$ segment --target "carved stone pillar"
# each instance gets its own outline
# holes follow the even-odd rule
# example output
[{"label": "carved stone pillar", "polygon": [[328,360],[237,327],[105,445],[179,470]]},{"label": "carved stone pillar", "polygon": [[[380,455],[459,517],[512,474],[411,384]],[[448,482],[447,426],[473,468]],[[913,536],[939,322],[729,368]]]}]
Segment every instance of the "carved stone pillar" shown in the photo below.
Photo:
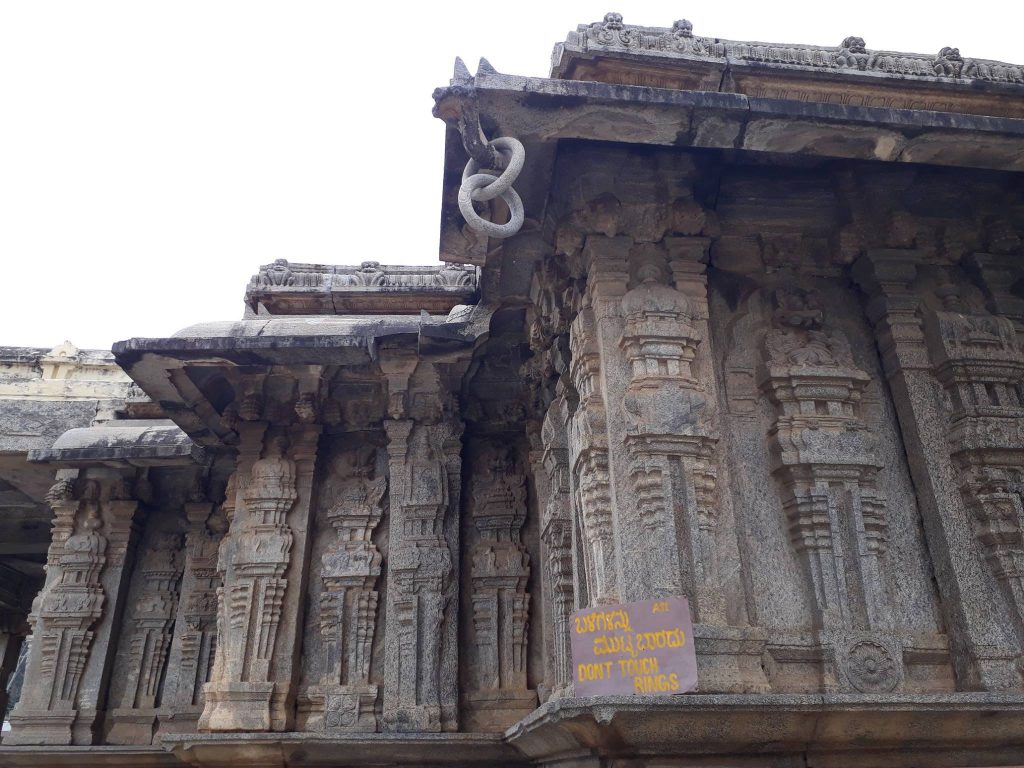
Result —
[{"label": "carved stone pillar", "polygon": [[521,529],[526,519],[526,480],[508,445],[486,444],[477,451],[477,470],[474,474],[472,520],[476,530],[475,540],[469,550],[469,585],[472,614],[469,632],[476,656],[470,668],[471,688],[466,695],[468,717],[465,726],[471,730],[500,730],[510,726],[536,707],[536,694],[526,686],[527,634],[530,598],[526,586],[530,573],[529,557],[521,537]]},{"label": "carved stone pillar", "polygon": [[6,713],[9,704],[8,697],[8,686],[11,676],[15,671],[22,646],[28,627],[24,615],[4,612],[0,614],[0,713]]},{"label": "carved stone pillar", "polygon": [[46,744],[57,745],[93,743],[100,704],[105,695],[113,655],[112,632],[117,617],[121,615],[126,589],[125,567],[133,537],[133,519],[139,502],[124,497],[131,478],[112,470],[85,470],[76,482],[69,476],[62,477],[47,496],[55,514],[53,537],[48,555],[47,583],[34,602],[31,620],[32,636],[25,678],[30,681],[10,718],[13,730],[3,741],[8,745]]},{"label": "carved stone pillar", "polygon": [[[1024,640],[1024,428],[1024,351],[1013,320],[966,307],[960,299],[960,288],[951,281],[940,284],[937,291],[944,303],[943,310],[925,312],[925,337],[936,376],[946,391],[950,415],[949,444],[952,460],[960,476],[960,491],[972,518],[973,529],[987,565],[1010,607],[1020,638]],[[989,279],[1000,277],[989,272]]]},{"label": "carved stone pillar", "polygon": [[117,668],[123,671],[124,679],[120,683],[120,697],[109,717],[111,725],[106,741],[112,744],[150,744],[153,738],[157,716],[156,705],[164,678],[176,613],[183,555],[181,535],[178,531],[164,528],[152,529],[163,521],[152,519],[144,535],[132,581],[132,603],[126,613],[127,631],[122,633],[117,656]]},{"label": "carved stone pillar", "polygon": [[185,540],[185,560],[178,607],[159,717],[158,732],[163,733],[193,732],[203,708],[202,690],[211,675],[217,644],[217,594],[222,578],[217,568],[218,548],[234,513],[235,493],[234,474],[227,487],[225,501],[218,510],[209,502],[191,502],[184,505],[188,523]]},{"label": "carved stone pillar", "polygon": [[542,441],[541,466],[535,468],[534,475],[544,477],[543,483],[538,483],[538,499],[541,510],[541,537],[545,571],[545,593],[548,605],[550,648],[551,657],[547,670],[552,699],[571,695],[573,678],[571,657],[569,620],[575,604],[573,572],[572,523],[570,470],[568,464],[567,407],[564,396],[559,396],[550,405],[543,424],[541,435]]},{"label": "carved stone pillar", "polygon": [[436,732],[458,730],[457,654],[457,524],[461,479],[461,425],[456,423],[418,424],[410,419],[390,419],[385,421],[388,442],[390,485],[389,506],[391,519],[390,532],[383,721],[385,731]]},{"label": "carved stone pillar", "polygon": [[588,605],[616,602],[619,598],[618,582],[617,547],[612,503],[606,413],[600,374],[600,356],[593,312],[589,306],[584,306],[570,327],[570,344],[571,354],[570,373],[579,398],[578,404],[570,425],[569,451],[575,503],[579,516],[583,553],[583,577]]},{"label": "carved stone pillar", "polygon": [[871,250],[854,265],[854,276],[867,295],[867,315],[872,321],[899,419],[923,519],[924,529],[953,649],[953,658],[960,688],[994,690],[1020,686],[1020,674],[1016,665],[1017,651],[1011,629],[1001,621],[988,586],[983,561],[965,523],[970,517],[958,489],[959,474],[952,468],[948,446],[949,432],[942,387],[933,373],[926,346],[920,310],[921,299],[911,286],[917,278],[917,265],[923,262],[923,254],[912,250]]},{"label": "carved stone pillar", "polygon": [[[217,658],[212,679],[204,688],[205,705],[198,729],[206,731],[287,731],[295,694],[295,668],[300,646],[300,620],[304,590],[304,565],[309,536],[313,473],[320,427],[306,422],[287,429],[268,430],[265,422],[253,421],[239,424],[240,443],[235,517],[231,526],[224,581],[219,600]],[[253,392],[240,410],[243,416],[258,414],[257,395]]]},{"label": "carved stone pillar", "polygon": [[354,458],[338,500],[325,514],[333,530],[333,539],[322,556],[319,627],[323,642],[322,676],[318,685],[308,687],[299,698],[300,718],[305,730],[332,732],[373,732],[377,730],[379,711],[378,686],[370,681],[370,665],[377,625],[378,583],[383,558],[371,538],[383,515],[381,504],[387,485],[386,477],[371,478],[375,464],[375,450],[369,449]]}]

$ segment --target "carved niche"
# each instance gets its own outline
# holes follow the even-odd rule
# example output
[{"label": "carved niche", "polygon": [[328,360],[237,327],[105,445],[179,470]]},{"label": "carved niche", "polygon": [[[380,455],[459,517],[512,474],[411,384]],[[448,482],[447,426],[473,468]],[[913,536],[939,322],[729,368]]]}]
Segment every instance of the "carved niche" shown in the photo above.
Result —
[{"label": "carved niche", "polygon": [[384,514],[381,505],[387,485],[386,477],[373,477],[376,449],[367,448],[352,455],[345,468],[346,476],[337,500],[326,512],[326,518],[333,531],[333,538],[322,556],[320,577],[323,585],[319,605],[319,629],[323,642],[322,675],[319,684],[306,689],[299,702],[300,713],[308,730],[363,732],[376,732],[380,713],[378,686],[370,680],[371,660],[377,626],[378,584],[383,558],[371,539]]},{"label": "carved niche", "polygon": [[478,537],[469,550],[470,599],[472,606],[471,634],[475,654],[470,669],[472,687],[467,696],[472,705],[471,728],[509,727],[536,706],[536,696],[527,688],[527,633],[530,596],[526,588],[530,572],[529,557],[521,538],[521,530],[526,518],[526,480],[509,447],[492,442],[480,450],[474,475],[472,519]]},{"label": "carved niche", "polygon": [[947,282],[938,289],[945,308],[926,315],[925,334],[936,377],[945,388],[950,416],[949,441],[952,460],[959,473],[961,492],[972,519],[973,529],[992,574],[999,583],[1024,632],[1024,418],[1024,354],[1013,322],[1007,318],[965,308],[955,285]]},{"label": "carved niche", "polygon": [[[803,563],[813,597],[816,628],[825,631],[823,642],[830,647],[825,664],[826,686],[880,692],[894,689],[903,677],[899,650],[877,632],[891,629],[892,617],[883,574],[883,559],[889,539],[885,500],[876,483],[882,465],[877,456],[875,437],[861,416],[861,400],[872,378],[855,364],[849,343],[842,331],[823,329],[824,312],[815,293],[794,288],[781,288],[774,292],[771,325],[764,338],[764,368],[760,386],[776,407],[776,417],[769,433],[772,471],[783,487],[783,506],[790,540]],[[862,671],[880,666],[889,672],[866,683]]]}]

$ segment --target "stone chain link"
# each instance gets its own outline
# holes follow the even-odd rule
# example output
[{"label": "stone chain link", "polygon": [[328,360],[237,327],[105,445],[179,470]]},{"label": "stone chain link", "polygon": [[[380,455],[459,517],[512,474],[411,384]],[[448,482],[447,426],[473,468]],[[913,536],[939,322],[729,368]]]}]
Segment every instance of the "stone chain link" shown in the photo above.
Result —
[{"label": "stone chain link", "polygon": [[[481,172],[476,160],[470,158],[465,167],[458,196],[459,209],[471,229],[493,238],[506,238],[515,235],[524,223],[524,208],[521,199],[512,186],[522,170],[525,160],[525,148],[521,142],[511,137],[501,137],[487,143],[507,159],[507,167],[497,176]],[[510,210],[509,220],[504,224],[498,224],[484,219],[474,210],[473,202],[485,202],[501,197]]]}]

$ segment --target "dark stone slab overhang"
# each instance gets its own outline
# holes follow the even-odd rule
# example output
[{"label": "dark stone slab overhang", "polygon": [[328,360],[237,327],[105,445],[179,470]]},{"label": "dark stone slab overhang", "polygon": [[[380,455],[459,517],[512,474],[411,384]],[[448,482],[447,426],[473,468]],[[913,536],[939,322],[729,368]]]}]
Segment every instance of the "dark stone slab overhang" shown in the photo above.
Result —
[{"label": "dark stone slab overhang", "polygon": [[[515,186],[523,199],[528,223],[543,221],[557,143],[562,140],[606,141],[631,144],[744,151],[758,153],[894,163],[920,163],[1021,172],[1024,168],[1024,118],[919,109],[866,106],[758,96],[714,90],[688,90],[599,82],[523,77],[498,73],[484,61],[474,77],[458,73],[449,86],[435,90],[435,115],[447,122],[441,229],[440,257],[443,261],[483,264],[488,244],[467,237],[456,200],[467,156],[457,125],[465,108],[474,102],[484,131],[489,137],[514,136],[525,144],[527,163]],[[1024,86],[993,83],[984,87],[1010,89],[999,98],[1024,101]],[[950,86],[964,90],[975,86],[961,83]]]},{"label": "dark stone slab overhang", "polygon": [[471,348],[480,333],[480,321],[474,318],[474,309],[441,317],[428,315],[376,316],[265,316],[234,322],[205,323],[187,328],[170,338],[133,338],[113,344],[115,360],[147,394],[198,445],[215,450],[236,444],[237,435],[222,422],[222,406],[203,385],[219,376],[230,376],[246,370],[268,370],[276,366],[364,366],[377,360],[381,347],[408,347],[422,357],[440,358]]},{"label": "dark stone slab overhang", "polygon": [[205,462],[205,453],[201,447],[194,444],[182,430],[171,422],[139,424],[127,421],[70,429],[62,434],[50,448],[28,451],[29,462],[59,464],[68,466],[127,465],[142,467],[151,466],[188,465]]}]

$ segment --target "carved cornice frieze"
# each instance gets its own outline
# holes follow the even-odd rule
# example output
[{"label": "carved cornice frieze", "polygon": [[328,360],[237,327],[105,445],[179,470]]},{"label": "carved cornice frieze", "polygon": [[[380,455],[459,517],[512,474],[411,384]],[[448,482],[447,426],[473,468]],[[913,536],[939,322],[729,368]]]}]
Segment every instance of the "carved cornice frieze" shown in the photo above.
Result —
[{"label": "carved cornice frieze", "polygon": [[846,38],[837,46],[814,46],[734,41],[694,36],[692,22],[678,19],[671,28],[625,25],[619,13],[607,13],[603,21],[581,26],[569,34],[564,46],[567,51],[583,53],[633,53],[667,61],[700,61],[771,65],[801,70],[822,70],[849,75],[876,75],[926,79],[971,80],[1017,84],[1024,83],[1024,67],[1008,63],[963,57],[957,48],[946,46],[934,55],[868,50],[863,38],[852,36]]},{"label": "carved cornice frieze", "polygon": [[392,314],[418,313],[421,309],[433,313],[445,313],[458,304],[471,302],[478,289],[479,272],[475,267],[448,263],[440,265],[412,266],[388,265],[373,261],[366,261],[357,266],[290,263],[282,258],[271,264],[262,266],[247,286],[245,300],[254,312],[262,305],[270,314]]}]

